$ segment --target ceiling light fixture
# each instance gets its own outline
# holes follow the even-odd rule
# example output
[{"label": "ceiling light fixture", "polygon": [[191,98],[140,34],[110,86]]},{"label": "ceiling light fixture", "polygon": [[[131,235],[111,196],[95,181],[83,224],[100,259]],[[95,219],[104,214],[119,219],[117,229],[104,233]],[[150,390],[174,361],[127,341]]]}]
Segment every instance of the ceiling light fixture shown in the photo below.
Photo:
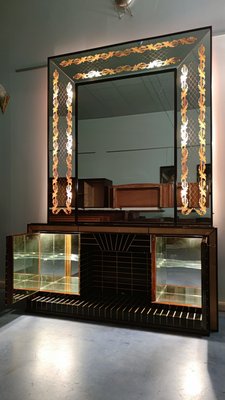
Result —
[{"label": "ceiling light fixture", "polygon": [[117,12],[120,19],[124,16],[126,12],[132,16],[133,16],[130,6],[134,3],[134,0],[114,0],[115,4],[115,7]]}]

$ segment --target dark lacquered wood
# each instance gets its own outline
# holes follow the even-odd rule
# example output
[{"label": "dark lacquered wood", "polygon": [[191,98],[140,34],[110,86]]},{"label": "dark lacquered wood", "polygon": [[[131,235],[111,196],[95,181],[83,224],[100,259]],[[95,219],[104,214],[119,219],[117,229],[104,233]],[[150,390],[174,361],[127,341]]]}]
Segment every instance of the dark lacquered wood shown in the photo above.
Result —
[{"label": "dark lacquered wood", "polygon": [[[47,224],[32,224],[28,226],[28,233],[43,232],[81,233],[80,276],[80,291],[79,308],[71,308],[68,314],[67,304],[77,303],[77,295],[67,295],[65,306],[61,307],[59,312],[65,315],[76,312],[77,317],[88,319],[117,322],[123,322],[137,326],[164,328],[179,330],[179,327],[188,332],[195,331],[207,333],[211,330],[218,330],[217,283],[216,229],[208,227],[187,227],[172,227],[108,226]],[[156,294],[156,236],[189,237],[203,237],[202,258],[202,291],[203,305],[200,309],[186,305],[176,305],[172,303],[155,304]],[[43,300],[43,307],[39,308],[41,303],[39,297],[43,298],[42,292],[36,301],[31,293],[32,303],[32,309],[52,314],[57,294],[48,293],[47,300]],[[9,277],[13,277],[12,238],[8,238],[7,246]],[[7,288],[8,303],[12,302],[13,298],[12,279],[8,281]],[[61,306],[57,302],[56,313]]]},{"label": "dark lacquered wood", "polygon": [[13,301],[13,237],[11,236],[7,236],[6,241],[6,263],[5,282],[5,304],[8,305],[12,305]]},{"label": "dark lacquered wood", "polygon": [[151,242],[151,284],[152,282],[151,291],[151,298],[152,302],[155,302],[156,300],[156,236],[154,235],[152,235]]},{"label": "dark lacquered wood", "polygon": [[148,183],[150,184],[137,184],[115,185],[113,187],[113,208],[128,207],[160,207],[161,197],[160,184],[154,184]]},{"label": "dark lacquered wood", "polygon": [[219,330],[218,329],[218,281],[217,270],[218,272],[217,263],[217,231],[218,230],[214,229],[209,236],[209,296],[210,318],[210,330],[215,331]]}]

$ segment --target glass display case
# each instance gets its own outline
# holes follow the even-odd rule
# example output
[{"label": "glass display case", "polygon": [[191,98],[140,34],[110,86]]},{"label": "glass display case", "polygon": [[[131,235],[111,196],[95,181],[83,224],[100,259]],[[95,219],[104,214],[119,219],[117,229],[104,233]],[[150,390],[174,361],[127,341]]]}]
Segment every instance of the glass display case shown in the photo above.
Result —
[{"label": "glass display case", "polygon": [[[208,225],[212,224],[211,193],[211,110],[211,28],[208,27],[155,38],[143,39],[96,49],[56,56],[49,58],[49,180],[48,217],[49,221],[75,222],[76,224],[91,223],[147,224],[152,223],[178,225],[193,224]],[[169,172],[169,180],[161,179],[167,175],[167,168]]]},{"label": "glass display case", "polygon": [[156,256],[156,286],[155,301],[158,303],[188,305],[198,307],[202,307],[202,262],[201,247],[203,238],[189,237],[191,238],[177,237],[154,237],[156,249],[155,258]]},{"label": "glass display case", "polygon": [[80,238],[78,234],[44,233],[31,234],[15,235],[7,240],[11,239],[12,253],[11,251],[12,265],[12,287],[11,294],[15,300],[36,292],[51,292],[76,295],[80,293]]},{"label": "glass display case", "polygon": [[161,328],[206,334],[218,328],[217,265],[217,233],[214,227],[134,227],[101,226],[95,225],[67,226],[67,234],[64,225],[30,224],[26,235],[18,235],[7,238],[6,299],[7,305],[26,298],[28,311],[60,315],[65,315],[97,321],[107,321],[151,328]]}]

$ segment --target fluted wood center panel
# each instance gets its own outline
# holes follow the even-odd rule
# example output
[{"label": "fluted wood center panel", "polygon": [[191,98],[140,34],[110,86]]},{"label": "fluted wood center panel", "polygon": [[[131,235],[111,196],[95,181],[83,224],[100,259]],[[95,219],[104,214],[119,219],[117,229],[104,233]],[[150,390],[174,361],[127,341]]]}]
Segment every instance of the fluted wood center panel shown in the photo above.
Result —
[{"label": "fluted wood center panel", "polygon": [[146,296],[150,298],[150,290],[151,286],[150,275],[151,262],[150,245],[150,236],[146,234],[101,233],[97,234],[91,233],[81,235],[81,276],[85,276],[85,287],[82,285],[83,294],[102,294],[128,295],[132,296],[138,294]]}]

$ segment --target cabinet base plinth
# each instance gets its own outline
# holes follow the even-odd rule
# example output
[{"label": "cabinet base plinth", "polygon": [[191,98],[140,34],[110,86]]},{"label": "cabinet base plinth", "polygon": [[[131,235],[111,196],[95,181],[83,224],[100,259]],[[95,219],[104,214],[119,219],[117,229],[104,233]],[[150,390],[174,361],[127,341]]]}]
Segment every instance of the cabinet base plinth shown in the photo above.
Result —
[{"label": "cabinet base plinth", "polygon": [[144,298],[138,297],[128,297],[124,296],[83,298],[67,296],[49,296],[49,294],[38,293],[28,300],[27,305],[27,311],[33,313],[50,313],[53,315],[70,317],[76,319],[81,319],[98,322],[105,322],[114,324],[145,328],[150,330],[154,329],[159,330],[177,331],[203,335],[209,335],[209,330],[206,323],[203,319],[202,310],[198,308],[155,304],[151,303]]}]

